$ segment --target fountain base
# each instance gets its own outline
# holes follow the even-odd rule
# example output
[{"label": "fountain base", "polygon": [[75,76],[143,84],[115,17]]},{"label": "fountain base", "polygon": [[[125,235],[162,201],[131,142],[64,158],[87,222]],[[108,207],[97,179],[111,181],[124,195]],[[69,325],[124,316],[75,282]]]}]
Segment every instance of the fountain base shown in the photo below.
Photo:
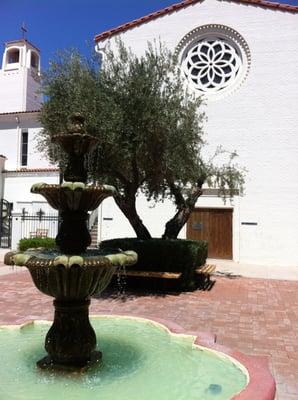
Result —
[{"label": "fountain base", "polygon": [[52,325],[46,336],[45,343],[45,348],[49,355],[37,362],[38,366],[43,369],[49,368],[61,370],[80,370],[88,368],[98,362],[101,358],[101,352],[95,351],[96,343],[96,336],[89,320],[89,310],[90,300],[88,299],[77,301],[56,300],[53,301],[55,309],[54,320]]},{"label": "fountain base", "polygon": [[99,351],[95,351],[91,353],[91,355],[90,359],[88,362],[81,365],[75,365],[77,366],[61,364],[54,362],[52,358],[50,356],[46,356],[37,362],[36,364],[40,369],[47,370],[52,370],[64,372],[77,372],[82,373],[87,371],[88,369],[98,365],[101,362],[102,358],[102,353]]}]

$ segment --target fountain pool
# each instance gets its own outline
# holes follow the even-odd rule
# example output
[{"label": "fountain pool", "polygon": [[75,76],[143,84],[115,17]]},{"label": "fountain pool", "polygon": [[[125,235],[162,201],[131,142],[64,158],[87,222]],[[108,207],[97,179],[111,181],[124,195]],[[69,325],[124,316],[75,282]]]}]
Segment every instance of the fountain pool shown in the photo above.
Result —
[{"label": "fountain pool", "polygon": [[130,400],[168,399],[207,400],[212,399],[225,400],[230,399],[245,388],[248,382],[248,372],[242,365],[228,356],[194,344],[195,336],[171,333],[165,326],[152,321],[139,318],[110,316],[91,317],[92,326],[98,334],[98,342],[103,355],[101,362],[89,368],[87,372],[68,372],[41,370],[35,365],[36,358],[43,355],[43,338],[50,325],[46,322],[33,322],[20,326],[0,328],[0,347],[2,366],[0,376],[0,398],[12,400],[28,399],[33,400],[53,400],[59,398],[62,392],[65,400],[105,399]]}]

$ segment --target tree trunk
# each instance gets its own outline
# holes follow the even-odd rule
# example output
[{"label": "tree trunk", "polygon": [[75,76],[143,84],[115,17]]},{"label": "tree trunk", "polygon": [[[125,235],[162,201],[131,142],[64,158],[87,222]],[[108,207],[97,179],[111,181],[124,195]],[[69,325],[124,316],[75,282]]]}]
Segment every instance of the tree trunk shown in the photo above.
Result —
[{"label": "tree trunk", "polygon": [[126,217],[129,221],[136,234],[138,239],[147,240],[151,239],[151,236],[148,230],[143,223],[137,212],[136,207],[136,203],[135,196],[127,197],[119,195],[114,197],[116,203]]},{"label": "tree trunk", "polygon": [[174,216],[174,217],[169,220],[166,224],[165,229],[165,231],[162,237],[164,239],[176,239],[180,231],[183,227],[189,218],[190,215],[192,211],[190,208],[183,208],[179,210],[178,210]]},{"label": "tree trunk", "polygon": [[176,239],[179,233],[183,227],[187,222],[191,214],[194,209],[197,199],[201,196],[202,192],[201,187],[193,188],[191,192],[188,197],[184,199],[180,190],[176,187],[172,187],[172,192],[174,196],[176,201],[177,211],[173,218],[170,219],[166,224],[164,233],[162,237],[164,239]]}]

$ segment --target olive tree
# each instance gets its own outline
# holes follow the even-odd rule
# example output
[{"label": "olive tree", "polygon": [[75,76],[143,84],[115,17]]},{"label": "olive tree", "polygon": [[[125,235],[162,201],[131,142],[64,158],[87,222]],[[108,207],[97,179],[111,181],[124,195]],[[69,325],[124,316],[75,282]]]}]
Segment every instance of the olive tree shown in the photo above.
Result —
[{"label": "olive tree", "polygon": [[[149,44],[143,55],[137,57],[118,40],[114,53],[110,48],[106,51],[103,62],[97,58],[92,61],[86,60],[74,51],[65,52],[52,62],[43,79],[43,89],[46,99],[41,111],[40,120],[44,127],[40,140],[40,147],[46,150],[52,160],[63,164],[64,156],[49,143],[51,136],[59,131],[67,131],[68,121],[73,113],[81,113],[85,119],[84,131],[99,138],[97,149],[87,158],[90,180],[112,184],[118,189],[115,201],[129,221],[139,239],[150,239],[150,233],[143,223],[136,209],[136,197],[139,192],[143,192],[148,199],[161,200],[169,197],[176,206],[175,214],[166,224],[163,238],[176,238],[192,212],[205,184],[219,189],[222,196],[232,196],[242,191],[244,179],[242,170],[234,162],[236,154],[225,152],[219,147],[214,156],[208,158],[203,156],[206,145],[203,130],[205,115],[201,110],[203,100],[188,92],[174,56],[161,44]],[[226,161],[220,164],[216,162],[216,156],[226,154]]]}]

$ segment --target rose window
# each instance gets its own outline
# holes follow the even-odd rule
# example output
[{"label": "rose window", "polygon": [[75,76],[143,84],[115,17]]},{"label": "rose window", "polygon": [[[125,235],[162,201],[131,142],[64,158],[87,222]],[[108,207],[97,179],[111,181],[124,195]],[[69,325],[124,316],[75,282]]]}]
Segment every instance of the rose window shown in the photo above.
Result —
[{"label": "rose window", "polygon": [[223,89],[235,80],[240,70],[241,70],[242,62],[241,56],[235,47],[222,39],[207,39],[197,42],[188,50],[182,63],[183,70],[188,80],[193,84],[195,88],[203,92],[216,92]]},{"label": "rose window", "polygon": [[209,100],[216,100],[223,97],[232,92],[243,84],[249,72],[251,61],[251,56],[249,47],[246,41],[238,32],[227,26],[216,24],[209,24],[197,27],[183,37],[176,48],[176,52],[182,72],[189,86],[194,92],[204,96]]}]

